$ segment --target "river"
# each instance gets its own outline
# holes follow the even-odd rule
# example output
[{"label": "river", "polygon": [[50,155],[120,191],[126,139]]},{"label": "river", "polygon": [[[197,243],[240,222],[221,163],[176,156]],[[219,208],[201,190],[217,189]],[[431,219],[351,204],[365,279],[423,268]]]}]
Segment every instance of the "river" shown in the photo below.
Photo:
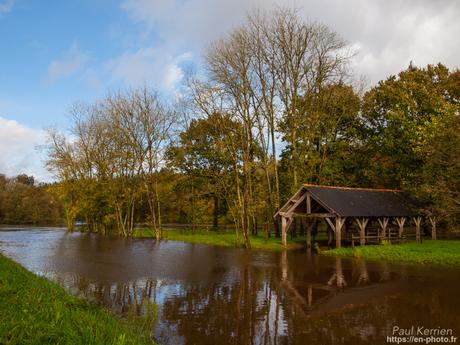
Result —
[{"label": "river", "polygon": [[152,337],[161,344],[251,344],[389,344],[387,336],[392,336],[394,327],[405,328],[415,327],[452,329],[454,335],[460,335],[460,276],[456,269],[374,262],[317,256],[300,251],[278,253],[206,246],[172,241],[156,242],[150,239],[131,239],[99,236],[95,234],[69,233],[61,229],[45,228],[0,228],[0,252],[18,262],[31,271],[57,282],[73,294],[93,300],[123,316],[134,305],[140,314],[146,301],[154,301],[158,307],[158,320],[152,328]]}]

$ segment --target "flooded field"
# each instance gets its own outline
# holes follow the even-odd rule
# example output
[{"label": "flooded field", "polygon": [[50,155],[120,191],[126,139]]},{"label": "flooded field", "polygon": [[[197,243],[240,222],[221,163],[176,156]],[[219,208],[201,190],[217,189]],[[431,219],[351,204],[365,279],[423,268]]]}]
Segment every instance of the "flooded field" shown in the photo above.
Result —
[{"label": "flooded field", "polygon": [[153,338],[161,344],[387,344],[394,326],[402,328],[418,327],[452,329],[455,336],[460,334],[460,277],[458,270],[425,266],[400,265],[316,256],[303,252],[273,253],[214,247],[170,241],[158,243],[149,239],[127,239],[69,232],[57,229],[36,228],[12,229],[0,229],[0,251],[34,272],[45,276],[65,286],[71,293],[91,299],[123,316],[134,304],[140,313],[147,300],[158,304],[158,320],[152,331]]}]

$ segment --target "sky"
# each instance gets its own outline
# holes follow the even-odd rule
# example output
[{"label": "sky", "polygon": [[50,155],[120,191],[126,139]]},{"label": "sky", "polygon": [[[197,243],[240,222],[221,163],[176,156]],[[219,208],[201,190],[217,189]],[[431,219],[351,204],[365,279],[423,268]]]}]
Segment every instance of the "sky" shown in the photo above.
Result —
[{"label": "sky", "polygon": [[155,88],[166,97],[172,97],[180,87],[187,69],[192,68],[199,72],[202,67],[202,56],[211,42],[224,36],[236,26],[243,23],[248,12],[258,9],[269,10],[278,7],[296,8],[304,20],[322,22],[338,33],[355,53],[351,64],[356,76],[364,78],[368,87],[406,68],[411,61],[418,66],[442,62],[450,68],[460,68],[460,1],[456,0],[280,0],[276,1],[264,0],[70,0],[63,1],[37,0],[0,0],[0,173],[12,176],[22,173],[33,175],[41,182],[51,181],[52,175],[44,168],[46,130],[52,127],[64,130],[70,128],[69,108],[76,102],[91,102],[114,90],[145,85]]}]

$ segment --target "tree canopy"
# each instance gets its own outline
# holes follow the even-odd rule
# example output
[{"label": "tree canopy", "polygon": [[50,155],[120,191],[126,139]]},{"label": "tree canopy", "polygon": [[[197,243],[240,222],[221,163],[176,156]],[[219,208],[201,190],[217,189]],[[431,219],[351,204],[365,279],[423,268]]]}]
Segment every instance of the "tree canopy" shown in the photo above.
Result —
[{"label": "tree canopy", "polygon": [[[188,107],[180,110],[186,121],[180,119],[179,112],[155,92],[145,87],[111,94],[91,104],[78,104],[73,109],[72,141],[62,133],[50,131],[48,165],[59,181],[51,187],[55,196],[62,203],[69,229],[76,219],[85,221],[91,230],[103,233],[111,231],[130,237],[137,222],[150,223],[160,239],[163,222],[212,223],[216,229],[220,222],[233,224],[243,245],[250,247],[250,234],[263,229],[266,236],[279,232],[273,214],[301,183],[311,183],[355,187],[398,188],[409,192],[422,200],[428,215],[437,215],[455,224],[459,222],[460,158],[460,70],[451,70],[441,64],[418,67],[411,64],[398,74],[381,81],[363,93],[356,89],[349,65],[348,44],[324,24],[304,21],[293,11],[280,9],[272,12],[251,14],[243,24],[212,44],[205,53],[205,73],[188,78],[184,91]],[[30,188],[35,182],[29,176],[16,177],[17,188]],[[3,186],[13,183],[3,179]]]}]

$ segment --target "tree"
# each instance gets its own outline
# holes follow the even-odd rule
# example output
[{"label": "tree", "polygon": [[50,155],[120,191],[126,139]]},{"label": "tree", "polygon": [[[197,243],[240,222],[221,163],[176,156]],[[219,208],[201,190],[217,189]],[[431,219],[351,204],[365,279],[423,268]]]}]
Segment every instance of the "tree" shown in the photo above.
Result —
[{"label": "tree", "polygon": [[[283,190],[286,196],[290,196],[290,184],[292,172],[297,165],[298,177],[306,183],[340,185],[352,185],[356,182],[355,173],[355,152],[359,145],[357,141],[359,122],[360,98],[351,86],[342,84],[333,84],[324,86],[316,92],[304,95],[299,103],[299,107],[297,111],[299,115],[298,136],[295,144],[288,144],[282,152],[281,169],[284,183]],[[297,160],[292,159],[295,145]]]},{"label": "tree", "polygon": [[[229,204],[233,204],[234,188],[232,188],[234,174],[239,172],[233,169],[240,164],[239,155],[232,152],[230,143],[238,140],[237,134],[239,125],[232,121],[230,117],[215,112],[206,118],[192,120],[186,131],[180,132],[178,145],[171,147],[169,153],[170,163],[179,169],[184,175],[183,184],[191,187],[191,201],[193,205],[197,197],[213,197],[213,226],[217,228],[219,215],[220,201],[224,200]],[[195,218],[196,207],[192,206],[192,224],[195,224]]]},{"label": "tree", "polygon": [[344,82],[347,75],[347,67],[350,56],[346,49],[346,44],[337,34],[321,23],[305,23],[298,17],[294,11],[279,11],[274,18],[271,38],[274,54],[275,74],[278,81],[276,86],[283,112],[280,128],[284,140],[290,148],[289,158],[293,163],[290,169],[291,179],[289,194],[297,189],[300,181],[299,174],[304,168],[303,164],[305,151],[299,144],[304,136],[302,130],[305,125],[315,121],[314,116],[310,120],[310,110],[302,107],[302,103],[311,101],[316,97],[320,98],[328,92],[322,89],[329,85],[340,84]]},{"label": "tree", "polygon": [[10,178],[0,174],[0,224],[22,224],[45,225],[61,225],[63,216],[61,205],[53,196],[49,191],[49,185],[37,183],[34,177],[23,174]]},{"label": "tree", "polygon": [[460,143],[458,134],[460,107],[460,72],[456,70],[452,72],[441,64],[419,68],[411,65],[407,69],[383,81],[365,94],[362,112],[364,128],[363,132],[366,143],[363,156],[367,156],[366,176],[372,185],[405,189],[431,202],[431,212],[452,216],[459,213],[458,194]]},{"label": "tree", "polygon": [[91,230],[104,233],[115,226],[119,235],[132,236],[136,217],[136,208],[145,191],[150,207],[150,221],[155,230],[157,238],[161,238],[160,202],[156,177],[163,163],[164,153],[169,142],[176,119],[175,112],[163,105],[156,92],[141,87],[140,89],[112,94],[93,104],[78,104],[73,109],[74,126],[72,130],[75,140],[69,142],[63,135],[51,130],[49,134],[48,168],[53,171],[61,182],[57,191],[66,208],[68,228],[71,228],[76,216],[82,216]]},{"label": "tree", "polygon": [[[217,41],[212,44],[206,55],[207,76],[206,80],[192,84],[193,99],[199,110],[207,116],[217,112],[231,116],[232,120],[240,124],[241,174],[235,177],[234,184],[241,188],[241,223],[243,235],[247,237],[248,229],[256,229],[259,218],[268,223],[280,203],[280,183],[277,160],[276,133],[281,132],[285,141],[291,146],[290,158],[298,163],[291,167],[292,175],[290,189],[297,188],[301,154],[297,145],[300,135],[299,128],[305,119],[305,114],[299,114],[301,100],[306,96],[319,91],[324,86],[341,82],[345,76],[345,69],[348,56],[343,53],[345,45],[336,34],[323,25],[315,23],[306,23],[300,19],[295,11],[285,10],[278,10],[267,15],[256,13],[250,16],[244,25],[234,30],[225,38]],[[267,206],[262,206],[256,194],[266,195],[268,199],[262,201]],[[258,189],[261,181],[265,192],[259,193]]]}]

